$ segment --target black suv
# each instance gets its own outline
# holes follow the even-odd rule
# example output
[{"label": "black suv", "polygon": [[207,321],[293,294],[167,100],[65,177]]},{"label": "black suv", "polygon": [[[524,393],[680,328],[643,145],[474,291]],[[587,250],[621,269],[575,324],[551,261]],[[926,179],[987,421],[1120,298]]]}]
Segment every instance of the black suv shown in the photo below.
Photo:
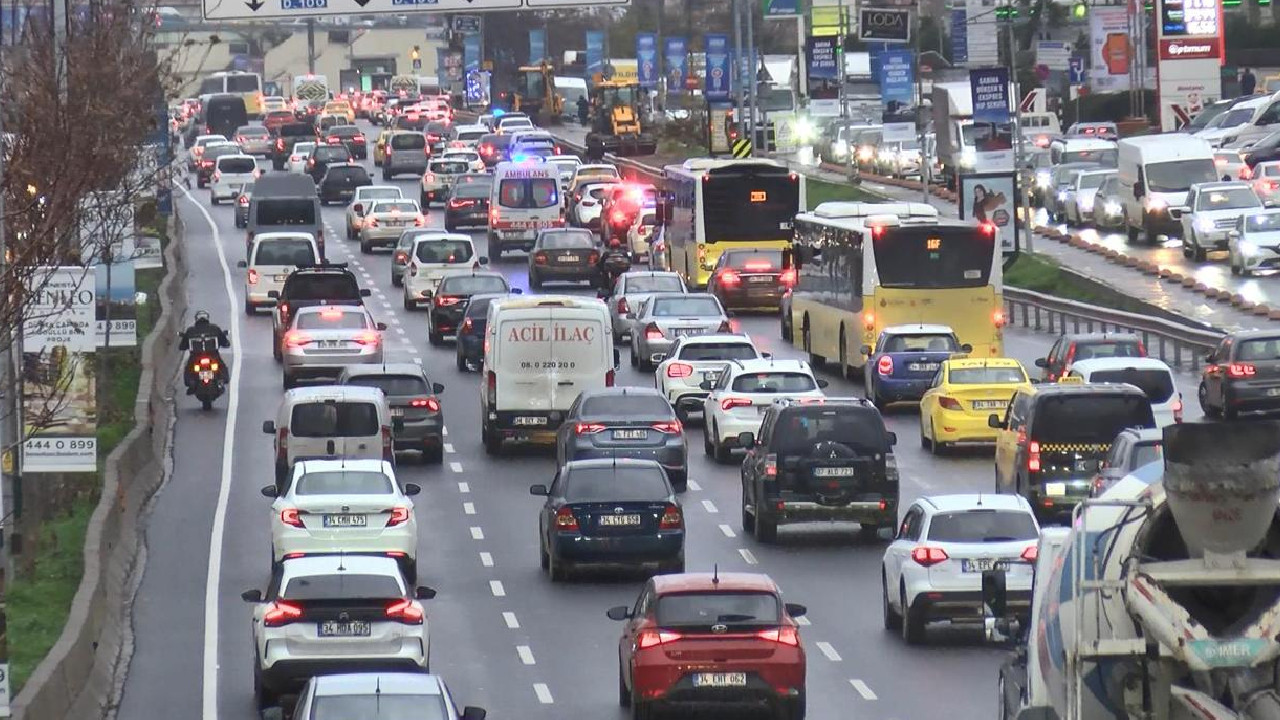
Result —
[{"label": "black suv", "polygon": [[277,171],[283,170],[293,151],[295,144],[299,142],[313,142],[317,139],[314,125],[310,123],[286,123],[276,128],[273,139],[272,148],[270,155],[272,161],[273,169]]},{"label": "black suv", "polygon": [[350,202],[354,196],[356,188],[374,184],[367,171],[363,166],[355,164],[330,164],[327,168],[317,187],[317,191],[321,204]]},{"label": "black suv", "polygon": [[367,158],[367,141],[362,131],[357,125],[336,125],[328,129],[325,143],[330,144],[343,144],[357,160],[363,160]]},{"label": "black suv", "polygon": [[1137,335],[1130,333],[1071,333],[1061,335],[1052,347],[1048,355],[1035,361],[1035,365],[1042,370],[1041,381],[1055,382],[1067,372],[1073,362],[1087,359],[1121,357],[1148,357],[1145,345]]},{"label": "black suv", "polygon": [[350,152],[344,145],[339,144],[335,145],[317,145],[313,150],[307,163],[305,171],[318,186],[329,166],[334,165],[354,162]]},{"label": "black suv", "polygon": [[878,408],[862,398],[828,398],[817,400],[776,399],[765,413],[758,438],[746,431],[737,440],[748,451],[741,466],[743,531],[766,543],[775,541],[779,524],[838,520],[859,522],[863,539],[875,539],[880,529],[895,526],[899,499],[899,475],[892,449],[897,439],[895,433],[887,430]]},{"label": "black suv", "polygon": [[278,362],[282,360],[282,341],[284,333],[291,323],[292,316],[299,308],[321,305],[363,305],[363,298],[370,296],[369,289],[361,289],[354,273],[349,270],[346,263],[323,263],[311,265],[300,266],[289,274],[280,292],[271,291],[268,296],[277,301],[273,313],[273,355]]}]

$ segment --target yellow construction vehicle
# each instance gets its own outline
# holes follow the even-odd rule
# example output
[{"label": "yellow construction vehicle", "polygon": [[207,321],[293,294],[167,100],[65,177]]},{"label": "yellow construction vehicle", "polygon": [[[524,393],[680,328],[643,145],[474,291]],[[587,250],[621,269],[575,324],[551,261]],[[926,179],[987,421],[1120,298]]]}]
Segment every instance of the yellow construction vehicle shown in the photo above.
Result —
[{"label": "yellow construction vehicle", "polygon": [[586,138],[587,156],[598,159],[607,153],[623,156],[655,154],[657,147],[656,139],[642,132],[638,102],[640,89],[637,83],[627,83],[601,79],[595,83],[591,91],[591,131]]},{"label": "yellow construction vehicle", "polygon": [[563,97],[556,93],[554,67],[547,59],[534,66],[522,66],[517,69],[517,80],[512,109],[517,112],[522,112],[535,119],[538,124],[544,126],[558,122],[563,108]]}]

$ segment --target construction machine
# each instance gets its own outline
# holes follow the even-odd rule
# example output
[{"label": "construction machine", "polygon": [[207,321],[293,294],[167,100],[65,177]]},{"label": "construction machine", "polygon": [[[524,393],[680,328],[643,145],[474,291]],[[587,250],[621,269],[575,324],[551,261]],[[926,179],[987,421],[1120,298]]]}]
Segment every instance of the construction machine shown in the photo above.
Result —
[{"label": "construction machine", "polygon": [[556,92],[555,79],[555,69],[550,61],[544,60],[536,65],[518,67],[517,78],[512,107],[513,111],[525,113],[541,126],[546,126],[558,122],[563,108],[563,97]]},{"label": "construction machine", "polygon": [[639,84],[602,80],[595,83],[591,91],[591,129],[586,138],[587,157],[601,159],[606,152],[621,156],[652,155],[657,151],[656,139],[642,131],[638,108]]}]

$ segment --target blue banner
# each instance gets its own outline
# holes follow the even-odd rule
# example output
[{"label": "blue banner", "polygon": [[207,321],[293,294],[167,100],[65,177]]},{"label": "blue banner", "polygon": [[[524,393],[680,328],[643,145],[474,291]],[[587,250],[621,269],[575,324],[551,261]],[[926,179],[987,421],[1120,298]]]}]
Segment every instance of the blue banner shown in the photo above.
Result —
[{"label": "blue banner", "polygon": [[605,37],[603,31],[586,31],[586,71],[589,83],[593,81],[596,75],[602,73],[604,56],[604,41]]},{"label": "blue banner", "polygon": [[529,31],[529,63],[534,64],[539,63],[546,58],[546,31],[543,29],[534,29]]},{"label": "blue banner", "polygon": [[878,54],[880,66],[879,74],[882,102],[882,121],[884,125],[882,139],[888,142],[907,141],[916,138],[916,91],[914,75],[914,51],[907,49],[886,50]]},{"label": "blue banner", "polygon": [[656,87],[658,78],[657,71],[657,42],[656,35],[649,33],[636,33],[636,50],[638,83],[641,88],[651,89]]},{"label": "blue banner", "polygon": [[706,57],[704,84],[704,95],[708,101],[725,100],[729,99],[731,94],[730,74],[732,65],[732,53],[730,48],[728,34],[708,34],[703,37]]},{"label": "blue banner", "polygon": [[765,17],[794,17],[800,13],[800,0],[764,0],[763,13]]},{"label": "blue banner", "polygon": [[466,72],[478,71],[481,66],[481,35],[478,33],[471,33],[464,36],[464,68]]},{"label": "blue banner", "polygon": [[665,41],[665,65],[667,81],[667,93],[671,95],[681,95],[684,91],[687,74],[687,43],[684,37],[667,37]]},{"label": "blue banner", "polygon": [[837,37],[823,37],[809,36],[807,46],[809,84],[811,88],[814,80],[839,80],[839,56],[837,50]]},{"label": "blue banner", "polygon": [[967,12],[963,7],[951,10],[951,24],[950,33],[952,48],[952,56],[951,61],[953,65],[963,65],[968,63],[968,55]]},{"label": "blue banner", "polygon": [[990,67],[970,70],[970,80],[973,111],[974,142],[976,155],[975,170],[979,172],[1001,172],[1013,170],[1013,127],[1010,109],[1010,89],[1009,72],[1007,68]]}]

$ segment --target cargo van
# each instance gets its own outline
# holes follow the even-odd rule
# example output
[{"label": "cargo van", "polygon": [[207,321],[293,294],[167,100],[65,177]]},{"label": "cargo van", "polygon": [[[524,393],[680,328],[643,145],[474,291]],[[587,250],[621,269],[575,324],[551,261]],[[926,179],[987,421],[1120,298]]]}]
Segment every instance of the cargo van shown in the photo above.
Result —
[{"label": "cargo van", "polygon": [[491,303],[487,316],[483,363],[484,382],[480,384],[481,434],[487,454],[498,454],[505,440],[552,443],[572,404],[581,393],[613,386],[619,358],[614,346],[612,328],[607,308],[601,300],[549,294],[545,296],[505,298]]},{"label": "cargo van", "polygon": [[1258,109],[1268,104],[1269,98],[1264,96],[1238,101],[1228,109],[1206,123],[1205,127],[1194,132],[1194,136],[1203,139],[1217,148],[1236,141],[1238,136],[1249,127]]},{"label": "cargo van", "polygon": [[382,460],[394,464],[393,426],[401,424],[392,420],[388,400],[380,388],[328,385],[287,390],[277,410],[276,420],[263,421],[263,432],[274,437],[276,488],[280,488],[289,478],[294,462],[313,459],[365,459]]},{"label": "cargo van", "polygon": [[1144,234],[1148,243],[1156,242],[1160,234],[1178,237],[1181,233],[1181,215],[1185,211],[1189,190],[1195,184],[1218,180],[1213,148],[1207,141],[1185,134],[1175,133],[1127,138],[1118,141],[1119,199],[1129,242],[1137,242],[1139,235]]},{"label": "cargo van", "polygon": [[488,245],[491,258],[496,262],[507,249],[519,249],[527,251],[533,247],[538,230],[551,227],[561,227],[565,224],[561,212],[559,167],[538,158],[519,162],[501,162],[495,167],[490,201],[490,216],[488,236]]},{"label": "cargo van", "polygon": [[314,182],[307,175],[270,175],[256,180],[249,208],[246,241],[246,257],[251,248],[254,237],[260,233],[269,232],[307,233],[315,238],[322,260],[325,256],[324,226],[321,211],[321,206]]}]

